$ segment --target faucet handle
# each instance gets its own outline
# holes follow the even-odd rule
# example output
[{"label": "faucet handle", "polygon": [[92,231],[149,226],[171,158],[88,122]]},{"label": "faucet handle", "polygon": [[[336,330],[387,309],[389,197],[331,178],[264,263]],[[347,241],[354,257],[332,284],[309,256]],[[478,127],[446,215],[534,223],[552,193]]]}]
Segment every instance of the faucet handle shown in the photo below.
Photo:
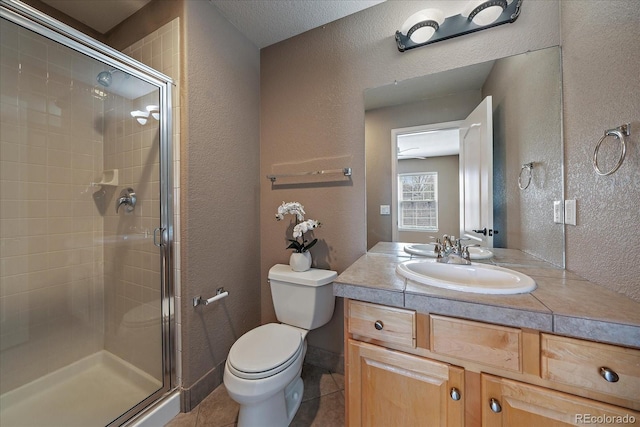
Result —
[{"label": "faucet handle", "polygon": [[467,261],[471,262],[469,250],[468,251],[469,246],[464,246],[461,253],[461,257]]},{"label": "faucet handle", "polygon": [[443,258],[442,257],[442,247],[441,243],[437,242],[434,245],[434,253],[436,254],[436,258],[439,259]]},{"label": "faucet handle", "polygon": [[470,245],[465,245],[462,247],[461,256],[468,261],[471,261],[470,257],[469,248],[472,247],[480,247],[480,245],[478,244],[468,244]]}]

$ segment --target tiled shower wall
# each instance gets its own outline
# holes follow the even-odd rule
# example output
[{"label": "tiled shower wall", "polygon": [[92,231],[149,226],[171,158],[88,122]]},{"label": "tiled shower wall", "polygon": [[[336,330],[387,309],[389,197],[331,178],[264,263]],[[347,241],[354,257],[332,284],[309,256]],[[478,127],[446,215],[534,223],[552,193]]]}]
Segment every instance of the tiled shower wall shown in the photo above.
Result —
[{"label": "tiled shower wall", "polygon": [[[110,95],[105,102],[104,126],[105,170],[118,170],[119,182],[117,187],[109,187],[108,192],[109,205],[104,214],[105,340],[105,349],[140,368],[158,380],[162,379],[161,302],[160,252],[153,242],[153,230],[160,225],[159,176],[159,130],[158,121],[150,117],[144,125],[137,122],[129,112],[136,110],[146,111],[146,105],[158,105],[158,91],[151,87],[152,93],[133,100]],[[133,211],[128,213],[124,204],[116,214],[115,206],[120,190],[125,188],[131,188],[136,192],[137,202]]]},{"label": "tiled shower wall", "polygon": [[95,77],[101,68],[96,62],[2,19],[0,39],[1,94],[0,135],[0,363],[0,394],[9,391],[103,348],[102,218],[100,214],[104,201],[93,183],[99,178],[103,162],[103,144],[102,127],[103,93],[95,88]]},{"label": "tiled shower wall", "polygon": [[[176,313],[173,314],[176,321],[176,348],[178,359],[176,365],[177,383],[181,385],[181,334],[180,295],[180,186],[180,94],[179,90],[180,74],[180,19],[176,18],[122,51],[123,53],[167,75],[173,79],[175,84],[172,93],[172,132],[173,136],[172,141],[173,164],[174,228],[173,253],[175,302]],[[135,109],[143,110],[149,100],[142,99],[136,101]],[[145,156],[157,155],[157,151],[146,151],[143,148],[141,161],[145,162]],[[142,266],[143,272],[151,259],[151,255],[146,253]],[[134,135],[142,128],[135,122],[131,129]],[[148,304],[148,298],[141,301]]]},{"label": "tiled shower wall", "polygon": [[[146,126],[139,125],[129,114],[132,109],[144,110],[146,105],[158,105],[157,92],[131,101],[111,93],[95,84],[95,76],[106,67],[3,20],[0,40],[2,76],[0,155],[0,360],[0,394],[22,385],[104,348],[143,369],[157,378],[161,375],[161,341],[159,329],[160,276],[158,250],[153,244],[153,229],[159,225],[159,203],[158,126],[151,117]],[[179,80],[179,24],[177,19],[127,49],[125,53]],[[119,190],[128,186],[136,188],[139,201],[134,214],[114,213]],[[174,111],[175,201],[179,200],[179,165],[178,90],[173,88]],[[104,170],[119,170],[119,186],[97,186],[90,184],[100,180]],[[179,291],[179,209],[176,204],[175,229],[176,287]]]}]

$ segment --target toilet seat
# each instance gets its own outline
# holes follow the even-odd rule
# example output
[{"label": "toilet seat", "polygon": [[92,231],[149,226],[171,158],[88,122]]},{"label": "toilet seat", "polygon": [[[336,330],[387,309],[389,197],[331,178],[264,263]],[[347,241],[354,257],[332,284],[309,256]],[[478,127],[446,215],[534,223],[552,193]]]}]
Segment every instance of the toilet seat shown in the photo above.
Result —
[{"label": "toilet seat", "polygon": [[229,369],[235,376],[246,379],[262,379],[278,374],[291,365],[304,352],[304,340],[300,330],[287,325],[273,323],[260,326],[246,333],[233,344],[227,359]]}]

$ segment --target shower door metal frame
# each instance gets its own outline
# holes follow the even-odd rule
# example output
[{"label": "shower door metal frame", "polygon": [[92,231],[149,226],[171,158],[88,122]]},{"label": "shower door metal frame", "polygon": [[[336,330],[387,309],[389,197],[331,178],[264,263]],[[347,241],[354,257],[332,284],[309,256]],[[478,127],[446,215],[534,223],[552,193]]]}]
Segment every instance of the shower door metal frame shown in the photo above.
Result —
[{"label": "shower door metal frame", "polygon": [[109,426],[117,426],[125,423],[167,394],[177,388],[176,377],[176,353],[175,306],[173,278],[173,188],[172,99],[171,91],[174,84],[172,78],[68,26],[17,0],[0,0],[0,17],[52,40],[114,68],[122,70],[158,88],[161,118],[159,122],[160,130],[159,140],[160,146],[160,235],[162,317],[163,387],[114,420]]}]

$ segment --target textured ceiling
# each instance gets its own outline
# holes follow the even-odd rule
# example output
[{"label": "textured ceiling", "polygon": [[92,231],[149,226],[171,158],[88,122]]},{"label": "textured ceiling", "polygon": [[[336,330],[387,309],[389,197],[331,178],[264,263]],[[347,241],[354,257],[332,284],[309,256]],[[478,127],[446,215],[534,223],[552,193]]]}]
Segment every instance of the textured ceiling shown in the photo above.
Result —
[{"label": "textured ceiling", "polygon": [[46,4],[66,14],[99,32],[104,34],[144,6],[151,0],[111,0],[107,1],[103,0],[41,0]]},{"label": "textured ceiling", "polygon": [[[385,1],[386,0],[209,0],[235,27],[259,48],[265,47],[339,19]],[[42,0],[42,1],[99,32],[104,34],[147,4],[152,0]],[[189,1],[205,1],[203,0],[185,0]]]},{"label": "textured ceiling", "polygon": [[493,66],[494,60],[455,69],[396,82],[392,84],[365,90],[365,109],[368,110],[396,105],[400,105],[448,95],[465,91],[481,89]]},{"label": "textured ceiling", "polygon": [[383,2],[385,0],[304,0],[242,0],[210,0],[213,5],[242,33],[258,47],[262,48],[281,41]]}]

